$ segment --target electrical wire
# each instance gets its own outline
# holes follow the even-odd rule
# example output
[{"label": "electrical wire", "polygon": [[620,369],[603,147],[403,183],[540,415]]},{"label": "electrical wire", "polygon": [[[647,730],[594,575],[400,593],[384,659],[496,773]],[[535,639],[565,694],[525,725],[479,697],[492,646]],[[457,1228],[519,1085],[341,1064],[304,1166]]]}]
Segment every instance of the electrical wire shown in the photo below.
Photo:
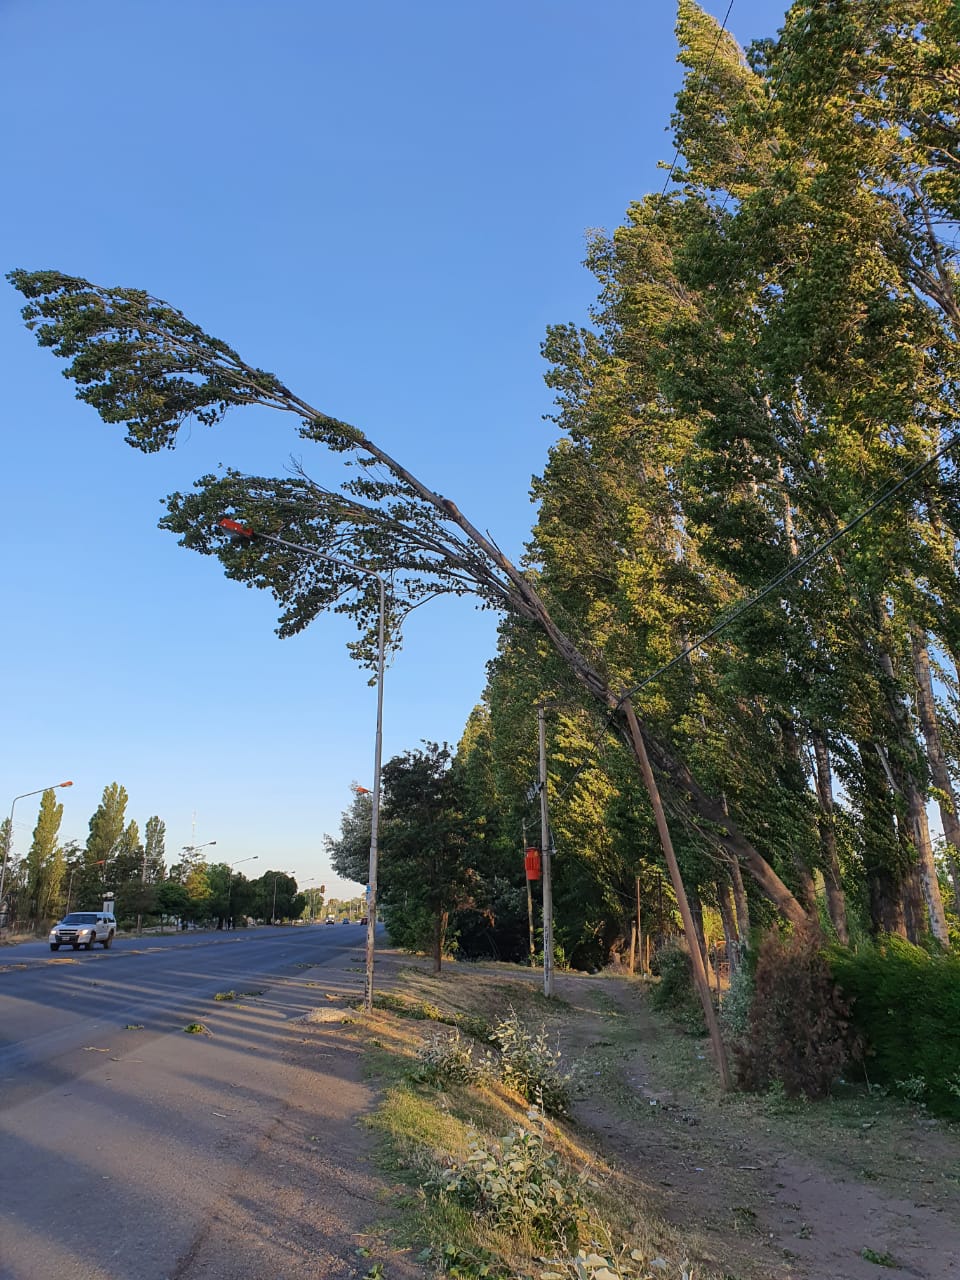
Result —
[{"label": "electrical wire", "polygon": [[608,716],[589,757],[578,767],[556,798],[562,799],[587,768],[594,763],[601,744],[609,733],[616,717],[624,703],[682,662],[686,661],[690,654],[700,649],[772,594],[785,582],[813,563],[835,544],[855,529],[874,512],[889,502],[921,475],[960,443],[959,431],[928,458],[894,485],[881,493],[865,508],[833,534],[815,547],[806,555],[790,564],[753,595],[736,607],[726,616],[680,653],[622,694]]},{"label": "electrical wire", "polygon": [[[730,0],[707,65],[701,75],[691,110],[691,115],[697,107],[722,39],[727,32],[727,25],[733,6],[734,0]],[[660,193],[660,199],[663,200],[668,186],[673,177],[681,151],[679,144],[676,148]]]}]

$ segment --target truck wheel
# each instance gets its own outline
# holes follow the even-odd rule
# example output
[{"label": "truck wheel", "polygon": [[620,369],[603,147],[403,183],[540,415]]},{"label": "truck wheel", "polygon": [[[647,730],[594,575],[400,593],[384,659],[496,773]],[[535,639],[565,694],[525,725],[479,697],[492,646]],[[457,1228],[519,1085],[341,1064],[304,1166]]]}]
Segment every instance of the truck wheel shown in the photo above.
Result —
[{"label": "truck wheel", "polygon": [[85,945],[85,950],[91,951],[94,944],[96,940],[96,935],[94,934],[91,939]]},{"label": "truck wheel", "polygon": [[114,935],[111,933],[104,939],[102,944],[105,950],[111,947],[113,941]]},{"label": "truck wheel", "polygon": [[55,952],[59,950],[59,943],[50,943],[50,951]]}]

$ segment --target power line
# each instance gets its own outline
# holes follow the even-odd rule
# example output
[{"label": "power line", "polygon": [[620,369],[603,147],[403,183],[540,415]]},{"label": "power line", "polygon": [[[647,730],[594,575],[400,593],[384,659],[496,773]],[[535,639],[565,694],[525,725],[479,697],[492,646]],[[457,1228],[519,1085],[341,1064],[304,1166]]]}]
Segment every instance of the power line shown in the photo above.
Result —
[{"label": "power line", "polygon": [[784,582],[812,563],[866,519],[872,513],[888,502],[957,444],[960,439],[960,434],[953,436],[927,459],[891,488],[882,493],[855,517],[805,556],[789,565],[753,596],[735,608],[733,612],[678,655],[652,673],[618,700],[615,711],[626,701],[720,633],[771,594]]},{"label": "power line", "polygon": [[960,442],[960,433],[956,433],[929,457],[894,485],[880,494],[865,508],[833,534],[815,547],[805,556],[791,563],[751,597],[744,601],[683,651],[648,675],[636,685],[622,694],[608,716],[588,758],[577,769],[556,798],[561,799],[594,761],[601,744],[609,733],[614,720],[623,704],[697,651],[772,594],[777,588],[811,564],[881,507],[888,503]]},{"label": "power line", "polygon": [[[733,6],[734,0],[730,0],[707,65],[702,73],[691,110],[691,114],[696,110],[722,39],[727,32],[727,25]],[[681,153],[679,144],[676,148],[660,193],[661,201],[666,193],[667,188],[674,175],[676,165]]]}]

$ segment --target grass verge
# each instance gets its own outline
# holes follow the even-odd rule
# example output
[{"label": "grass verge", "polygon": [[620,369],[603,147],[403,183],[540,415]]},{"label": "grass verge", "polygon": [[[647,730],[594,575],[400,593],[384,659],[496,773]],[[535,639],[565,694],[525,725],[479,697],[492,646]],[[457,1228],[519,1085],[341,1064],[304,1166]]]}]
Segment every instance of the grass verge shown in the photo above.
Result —
[{"label": "grass verge", "polygon": [[[504,973],[462,972],[436,977],[408,965],[396,972],[391,993],[377,995],[373,1015],[355,1025],[366,1046],[368,1070],[378,1081],[382,1102],[368,1122],[380,1137],[380,1162],[385,1172],[407,1187],[402,1224],[391,1229],[396,1244],[413,1250],[438,1272],[462,1280],[677,1280],[694,1274],[685,1259],[697,1254],[696,1242],[638,1207],[636,1182],[607,1163],[587,1135],[567,1120],[551,1117],[504,1082],[501,1056],[492,1046],[497,1028],[509,1020],[529,1031],[525,1062],[528,1076],[549,1053],[547,1046],[579,1011],[558,1000],[545,1001],[529,981],[505,979]],[[478,1067],[473,1079],[464,1078],[463,1056],[466,1045]],[[697,1266],[697,1280],[711,1280],[723,1273]],[[455,1070],[448,1079],[443,1073],[445,1043]]]}]

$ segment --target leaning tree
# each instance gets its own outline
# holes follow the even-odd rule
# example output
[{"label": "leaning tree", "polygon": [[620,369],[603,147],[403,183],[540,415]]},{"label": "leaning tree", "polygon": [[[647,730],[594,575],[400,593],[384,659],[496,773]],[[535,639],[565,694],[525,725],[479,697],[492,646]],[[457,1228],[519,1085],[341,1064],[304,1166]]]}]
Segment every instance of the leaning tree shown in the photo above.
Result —
[{"label": "leaning tree", "polygon": [[[638,716],[628,688],[617,687],[599,665],[589,661],[553,617],[530,574],[513,564],[489,534],[482,533],[448,497],[437,493],[358,428],[325,414],[290,390],[274,375],[247,363],[227,343],[208,334],[177,309],[141,290],[103,287],[57,272],[16,270],[8,278],[27,300],[22,316],[41,344],[69,362],[64,373],[76,383],[78,398],[94,407],[106,424],[125,424],[128,444],[147,453],[174,446],[179,430],[192,419],[213,427],[235,406],[256,405],[291,414],[299,421],[299,436],[341,457],[347,476],[336,489],[317,482],[300,466],[286,478],[254,477],[232,470],[199,478],[192,493],[170,495],[161,526],[178,534],[182,545],[219,558],[228,578],[272,591],[280,606],[279,635],[295,635],[326,609],[349,614],[359,625],[360,638],[351,648],[362,661],[372,657],[379,601],[377,582],[357,564],[389,575],[394,619],[435,595],[475,595],[485,606],[519,617],[540,630],[633,753],[652,804],[667,865],[679,903],[705,1013],[725,1083],[728,1073],[702,962],[655,775],[668,785],[674,798],[748,873],[785,918],[798,924],[808,918],[804,908],[719,798],[708,793],[682,759]],[[220,524],[230,516],[252,529],[317,551],[312,556],[265,539],[232,540]]]}]

